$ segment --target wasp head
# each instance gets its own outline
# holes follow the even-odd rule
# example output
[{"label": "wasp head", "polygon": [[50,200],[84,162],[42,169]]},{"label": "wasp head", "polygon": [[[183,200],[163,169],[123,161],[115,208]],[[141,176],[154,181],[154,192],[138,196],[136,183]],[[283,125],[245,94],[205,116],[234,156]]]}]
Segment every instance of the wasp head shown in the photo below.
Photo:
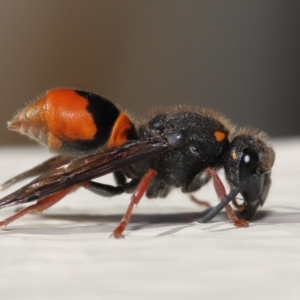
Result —
[{"label": "wasp head", "polygon": [[248,220],[251,219],[259,207],[263,206],[267,196],[271,183],[271,171],[275,158],[274,150],[268,145],[268,138],[265,133],[255,130],[246,128],[248,129],[239,129],[233,133],[228,153],[225,159],[224,166],[227,180],[230,185],[232,190],[238,187],[241,183],[254,174],[258,177],[240,192],[244,199],[243,208],[240,213],[241,217]]}]

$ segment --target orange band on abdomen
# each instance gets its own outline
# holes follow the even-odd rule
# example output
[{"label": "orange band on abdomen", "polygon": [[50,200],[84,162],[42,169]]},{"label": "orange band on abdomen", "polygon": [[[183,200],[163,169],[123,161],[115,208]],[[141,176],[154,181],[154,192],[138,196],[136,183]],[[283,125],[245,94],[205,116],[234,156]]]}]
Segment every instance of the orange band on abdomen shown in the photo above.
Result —
[{"label": "orange band on abdomen", "polygon": [[127,140],[127,132],[134,127],[133,126],[133,125],[126,114],[121,112],[115,123],[112,130],[107,144],[109,148],[117,147],[123,145]]}]

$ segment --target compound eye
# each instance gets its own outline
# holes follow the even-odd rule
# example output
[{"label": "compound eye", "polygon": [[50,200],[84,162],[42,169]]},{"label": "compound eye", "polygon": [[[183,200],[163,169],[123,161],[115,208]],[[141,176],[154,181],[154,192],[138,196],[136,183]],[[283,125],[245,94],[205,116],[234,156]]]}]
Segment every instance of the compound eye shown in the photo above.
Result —
[{"label": "compound eye", "polygon": [[240,181],[241,181],[247,178],[256,172],[257,167],[259,162],[259,157],[257,153],[254,149],[250,148],[247,148],[243,150],[243,154],[240,163],[239,173]]}]

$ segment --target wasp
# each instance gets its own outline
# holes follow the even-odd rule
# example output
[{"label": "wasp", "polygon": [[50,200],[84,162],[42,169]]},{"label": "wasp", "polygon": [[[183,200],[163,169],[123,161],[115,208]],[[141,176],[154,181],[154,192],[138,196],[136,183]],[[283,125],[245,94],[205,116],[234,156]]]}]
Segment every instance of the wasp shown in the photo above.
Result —
[{"label": "wasp", "polygon": [[[49,91],[43,96],[20,111],[8,124],[8,128],[26,135],[50,149],[56,156],[29,170],[5,182],[1,187],[3,189],[23,179],[34,176],[34,180],[0,200],[0,208],[31,202],[35,203],[20,210],[10,217],[0,222],[0,226],[5,226],[24,215],[36,211],[41,212],[55,204],[70,192],[82,187],[104,197],[110,197],[124,193],[132,193],[130,204],[119,224],[111,235],[117,238],[122,237],[134,208],[144,194],[149,198],[166,197],[172,188],[180,188],[183,193],[191,194],[197,191],[211,179],[220,202],[202,221],[206,222],[213,218],[224,206],[231,221],[238,227],[246,227],[258,208],[265,203],[271,184],[271,171],[275,158],[275,154],[265,133],[256,129],[235,127],[225,116],[210,109],[192,108],[183,106],[154,113],[148,121],[140,121],[135,125],[124,111],[120,111],[115,104],[101,96],[80,90],[66,89],[55,89]],[[116,184],[109,185],[94,181],[94,179],[113,172]],[[228,195],[217,173],[222,167],[225,171],[225,176],[231,192]],[[230,205],[231,200],[239,212],[239,218]],[[240,193],[243,201],[238,203],[236,196]]]}]

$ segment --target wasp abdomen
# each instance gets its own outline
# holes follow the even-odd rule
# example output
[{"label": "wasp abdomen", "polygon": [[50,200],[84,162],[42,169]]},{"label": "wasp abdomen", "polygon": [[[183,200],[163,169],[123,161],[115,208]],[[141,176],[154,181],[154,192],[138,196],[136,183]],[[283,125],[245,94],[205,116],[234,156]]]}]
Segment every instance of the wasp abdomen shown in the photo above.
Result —
[{"label": "wasp abdomen", "polygon": [[42,144],[47,145],[47,135],[48,131],[47,126],[45,119],[45,111],[44,107],[45,103],[45,97],[39,100],[30,104],[25,108],[18,113],[8,124],[8,128],[11,130],[17,131],[22,134],[26,135],[33,139],[38,141]]},{"label": "wasp abdomen", "polygon": [[82,154],[94,151],[106,144],[110,148],[124,144],[129,139],[135,139],[136,135],[134,126],[125,113],[121,112],[113,103],[103,97],[87,92],[68,89],[58,89],[48,91],[45,96],[32,103],[18,113],[8,125],[10,129],[18,131],[36,140],[40,143],[46,146],[53,152],[64,152],[70,154],[75,154],[78,152]]}]

